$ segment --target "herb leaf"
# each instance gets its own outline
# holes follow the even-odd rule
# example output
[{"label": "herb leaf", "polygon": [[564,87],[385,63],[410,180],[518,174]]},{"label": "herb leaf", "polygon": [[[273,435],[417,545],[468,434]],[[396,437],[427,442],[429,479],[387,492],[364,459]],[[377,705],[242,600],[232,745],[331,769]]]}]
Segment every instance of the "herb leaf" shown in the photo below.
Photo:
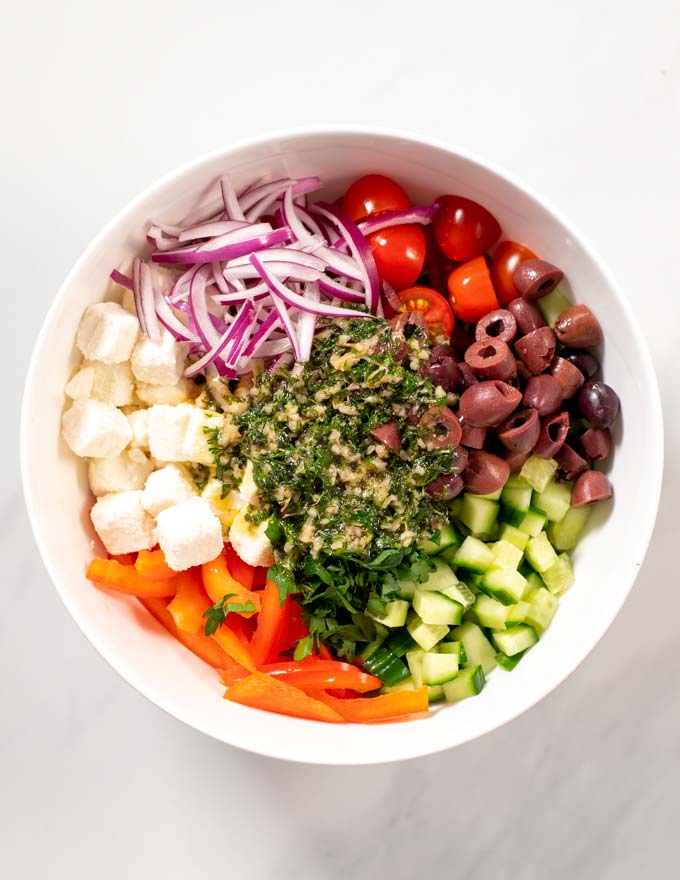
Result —
[{"label": "herb leaf", "polygon": [[276,563],[268,569],[268,579],[272,580],[278,587],[280,602],[283,607],[287,595],[294,594],[299,591],[294,578],[290,571],[284,565]]},{"label": "herb leaf", "polygon": [[229,613],[251,613],[255,611],[255,607],[252,601],[248,600],[244,603],[234,602],[227,601],[237,595],[234,593],[229,593],[224,596],[216,603],[203,613],[202,617],[206,619],[204,627],[204,632],[207,637],[214,634],[225,621]]}]

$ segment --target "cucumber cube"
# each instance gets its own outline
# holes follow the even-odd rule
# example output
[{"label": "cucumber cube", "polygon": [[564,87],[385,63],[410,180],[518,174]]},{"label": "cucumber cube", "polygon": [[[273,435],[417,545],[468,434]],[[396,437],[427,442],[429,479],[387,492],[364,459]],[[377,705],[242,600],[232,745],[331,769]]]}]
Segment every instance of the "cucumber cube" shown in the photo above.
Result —
[{"label": "cucumber cube", "polygon": [[508,511],[514,513],[524,513],[528,510],[531,503],[532,495],[532,488],[523,478],[516,474],[512,474],[506,482],[502,490],[500,500],[504,511]]},{"label": "cucumber cube", "polygon": [[425,651],[416,649],[416,650],[408,652],[405,656],[406,661],[411,674],[412,679],[415,689],[419,689],[423,685],[422,667]]},{"label": "cucumber cube", "polygon": [[520,470],[520,476],[537,492],[543,492],[550,481],[553,478],[558,466],[556,462],[552,459],[544,459],[532,453]]},{"label": "cucumber cube", "polygon": [[542,575],[557,562],[557,556],[544,531],[542,533],[535,537],[530,539],[525,552],[526,558],[532,567]]},{"label": "cucumber cube", "polygon": [[471,666],[481,665],[486,675],[496,667],[495,655],[496,651],[486,637],[478,625],[472,622],[468,621],[453,630],[453,636],[455,640],[461,642],[467,658],[467,663]]},{"label": "cucumber cube", "polygon": [[429,556],[434,556],[439,554],[449,547],[453,546],[457,548],[462,542],[462,538],[451,523],[445,522],[441,527],[431,538],[427,540],[421,545],[421,549]]},{"label": "cucumber cube", "polygon": [[422,658],[422,671],[423,683],[431,686],[442,685],[454,678],[458,672],[458,659],[456,655],[448,653],[442,653],[426,652]]},{"label": "cucumber cube", "polygon": [[551,523],[548,529],[548,536],[556,551],[567,551],[575,548],[586,526],[591,513],[591,505],[586,505],[579,508],[570,507],[563,519],[558,522]]},{"label": "cucumber cube", "polygon": [[540,588],[533,593],[528,603],[528,609],[525,615],[525,622],[531,626],[540,634],[544,632],[550,624],[558,608],[558,599],[548,590],[544,588]]},{"label": "cucumber cube", "polygon": [[483,573],[493,564],[493,555],[491,550],[488,546],[478,539],[472,536],[467,536],[454,557],[454,565],[474,572]]},{"label": "cucumber cube", "polygon": [[499,650],[503,652],[507,656],[511,657],[530,648],[538,641],[538,637],[533,628],[527,625],[521,624],[509,630],[501,632],[494,632],[493,637],[494,641]]},{"label": "cucumber cube", "polygon": [[481,665],[477,665],[460,671],[456,677],[451,681],[443,685],[444,696],[447,702],[454,703],[469,697],[479,694],[482,690],[485,684],[485,675]]},{"label": "cucumber cube", "polygon": [[428,686],[428,697],[429,703],[433,703],[441,701],[444,699],[443,687],[439,685],[433,686]]},{"label": "cucumber cube", "polygon": [[549,327],[554,328],[557,319],[562,312],[571,307],[572,303],[557,286],[552,292],[538,299],[536,303]]},{"label": "cucumber cube", "polygon": [[496,522],[500,505],[496,502],[470,493],[464,493],[461,513],[459,519],[474,535],[485,536],[490,534]]},{"label": "cucumber cube", "polygon": [[415,690],[416,686],[412,677],[409,677],[395,685],[390,686],[384,685],[381,689],[381,694]]},{"label": "cucumber cube", "polygon": [[441,624],[426,624],[417,615],[407,628],[409,632],[417,644],[425,651],[429,651],[449,633],[449,626]]},{"label": "cucumber cube", "polygon": [[511,628],[525,621],[526,615],[529,610],[529,603],[523,600],[511,606],[504,606],[506,609],[505,627],[491,627],[495,629]]},{"label": "cucumber cube", "polygon": [[453,626],[460,623],[465,609],[461,604],[439,592],[427,590],[418,590],[414,596],[413,608],[425,624]]},{"label": "cucumber cube", "polygon": [[409,602],[402,599],[397,599],[386,603],[385,609],[385,615],[381,617],[369,613],[368,616],[390,628],[401,627],[405,625],[407,616],[410,606]]},{"label": "cucumber cube", "polygon": [[463,665],[466,659],[464,654],[461,649],[462,649],[461,643],[453,641],[442,641],[438,646],[437,650],[443,654],[451,654],[456,657],[456,661],[459,667]]},{"label": "cucumber cube", "polygon": [[533,500],[533,506],[545,513],[549,521],[554,522],[559,522],[565,517],[571,506],[572,487],[570,483],[558,483],[551,480],[542,492],[536,494]]},{"label": "cucumber cube", "polygon": [[499,541],[505,541],[511,543],[523,552],[529,539],[529,535],[525,532],[522,531],[507,523],[504,523],[501,527],[499,534]]},{"label": "cucumber cube", "polygon": [[483,627],[498,630],[504,630],[506,625],[507,616],[510,608],[516,606],[507,606],[490,596],[483,594],[478,594],[472,607],[472,612],[477,622]]},{"label": "cucumber cube", "polygon": [[466,610],[472,606],[475,600],[475,595],[464,583],[460,582],[441,591],[445,595],[462,605]]},{"label": "cucumber cube", "polygon": [[574,575],[570,558],[566,552],[560,554],[554,564],[542,573],[543,579],[551,593],[555,595],[560,595],[570,588],[574,582]]},{"label": "cucumber cube", "polygon": [[547,518],[545,513],[534,508],[530,508],[516,523],[518,529],[523,532],[532,537],[538,536],[544,528]]},{"label": "cucumber cube", "polygon": [[482,585],[482,590],[505,605],[511,605],[521,601],[527,589],[527,579],[517,571],[513,569],[495,569],[486,573]]},{"label": "cucumber cube", "polygon": [[521,652],[510,657],[502,652],[500,652],[496,655],[496,659],[498,666],[507,671],[512,671],[520,661],[526,652]]},{"label": "cucumber cube", "polygon": [[517,569],[523,557],[523,551],[519,549],[516,545],[506,540],[499,540],[492,546],[492,551],[494,560],[491,568],[512,569]]}]

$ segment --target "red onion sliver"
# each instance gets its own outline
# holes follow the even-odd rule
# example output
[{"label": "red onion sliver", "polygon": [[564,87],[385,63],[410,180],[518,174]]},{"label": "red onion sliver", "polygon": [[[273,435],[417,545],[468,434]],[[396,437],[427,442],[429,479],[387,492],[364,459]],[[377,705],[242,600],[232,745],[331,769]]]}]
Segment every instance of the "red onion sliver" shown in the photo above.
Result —
[{"label": "red onion sliver", "polygon": [[215,238],[249,226],[248,222],[237,220],[223,220],[210,222],[188,227],[179,234],[178,241],[183,242],[205,239]]},{"label": "red onion sliver", "polygon": [[435,205],[414,207],[401,211],[386,211],[362,221],[357,224],[359,230],[365,237],[382,229],[404,224],[429,224],[439,208]]},{"label": "red onion sliver", "polygon": [[230,220],[246,221],[243,210],[240,204],[230,180],[227,175],[223,175],[220,179],[220,186],[226,215]]},{"label": "red onion sliver", "polygon": [[154,289],[151,272],[147,263],[142,261],[139,269],[140,291],[140,300],[144,316],[145,330],[146,335],[154,342],[158,343],[161,339],[161,330],[156,312],[155,303]]},{"label": "red onion sliver", "polygon": [[115,269],[110,273],[110,278],[117,284],[133,292],[133,283],[132,279]]},{"label": "red onion sliver", "polygon": [[[180,249],[170,252],[154,253],[151,258],[154,262],[169,263],[177,263],[188,265],[203,264],[223,260],[227,260],[277,245],[289,240],[291,236],[290,230],[285,227],[256,237],[215,248],[204,246],[199,249],[192,248]],[[237,230],[236,235],[241,231]]]},{"label": "red onion sliver", "polygon": [[136,257],[133,261],[133,293],[135,309],[139,323],[143,333],[147,334],[146,323],[141,298],[141,288],[140,271],[142,262],[140,258]]},{"label": "red onion sliver", "polygon": [[[312,345],[318,316],[310,312],[302,312],[298,320],[298,335],[300,355],[299,360],[304,363],[310,360]],[[313,302],[318,302],[320,298],[320,292],[318,284],[314,283],[309,283],[305,285],[305,297]]]}]

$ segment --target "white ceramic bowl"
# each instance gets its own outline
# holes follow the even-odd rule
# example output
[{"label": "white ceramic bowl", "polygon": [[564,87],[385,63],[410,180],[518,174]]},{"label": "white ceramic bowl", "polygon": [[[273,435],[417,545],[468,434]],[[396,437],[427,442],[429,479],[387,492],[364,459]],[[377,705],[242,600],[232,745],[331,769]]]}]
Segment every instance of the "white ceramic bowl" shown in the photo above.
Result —
[{"label": "white ceramic bowl", "polygon": [[[662,475],[662,417],[654,368],[635,319],[612,277],[570,224],[524,187],[487,164],[440,143],[406,134],[362,129],[326,128],[279,133],[231,146],[190,163],[162,179],[120,212],[93,241],[65,280],[50,309],[36,345],[27,380],[22,420],[22,463],[25,494],[31,522],[46,567],[67,608],[94,647],[135,688],[170,714],[218,740],[271,757],[326,764],[369,764],[425,755],[463,743],[502,725],[540,700],[575,669],[606,631],[627,596],[641,564],[654,523]],[[605,332],[603,375],[621,396],[622,413],[615,430],[616,445],[610,472],[616,501],[598,508],[593,526],[575,553],[576,584],[563,599],[550,629],[512,674],[494,672],[481,696],[444,708],[421,720],[373,726],[335,726],[277,716],[226,702],[215,673],[172,639],[135,601],[94,589],[83,574],[95,547],[88,512],[91,503],[84,466],[60,441],[60,418],[64,405],[63,388],[77,360],[73,337],[84,307],[105,297],[110,268],[124,265],[147,247],[142,229],[150,216],[171,222],[193,208],[210,183],[226,169],[238,187],[260,177],[320,175],[327,188],[325,195],[335,199],[352,179],[369,172],[381,172],[402,181],[416,202],[426,203],[443,192],[457,192],[483,203],[501,222],[504,237],[527,243],[544,258],[562,267],[569,282],[563,286],[575,302],[586,302],[600,318]],[[645,453],[646,467],[640,467],[642,449]]]}]

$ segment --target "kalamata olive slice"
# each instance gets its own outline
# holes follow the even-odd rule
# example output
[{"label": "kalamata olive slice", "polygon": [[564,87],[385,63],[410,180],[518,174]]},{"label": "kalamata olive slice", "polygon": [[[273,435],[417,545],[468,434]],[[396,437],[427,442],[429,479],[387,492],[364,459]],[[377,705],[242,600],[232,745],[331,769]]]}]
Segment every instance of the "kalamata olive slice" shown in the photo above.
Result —
[{"label": "kalamata olive slice", "polygon": [[395,453],[399,452],[401,444],[401,437],[396,422],[391,422],[373,429],[371,433],[379,442],[385,445]]},{"label": "kalamata olive slice", "polygon": [[550,366],[549,374],[555,378],[559,383],[562,389],[562,395],[565,400],[572,398],[584,383],[584,375],[573,363],[561,357],[557,356],[553,360]]},{"label": "kalamata olive slice", "polygon": [[602,344],[603,334],[599,323],[588,306],[582,304],[571,307],[560,314],[555,324],[555,333],[559,342],[563,345],[575,348],[594,348]]},{"label": "kalamata olive slice", "polygon": [[609,428],[615,421],[619,411],[620,405],[619,399],[615,391],[605,383],[600,381],[590,381],[583,386],[579,395],[578,402],[579,410],[583,416],[594,428]]},{"label": "kalamata olive slice", "polygon": [[525,388],[522,402],[524,406],[531,407],[535,409],[540,417],[544,417],[556,411],[561,405],[563,398],[561,384],[551,375],[545,374],[531,376],[527,381]]},{"label": "kalamata olive slice", "polygon": [[435,344],[431,350],[431,358],[448,357],[456,359],[456,350],[452,345],[444,344]]},{"label": "kalamata olive slice", "polygon": [[501,340],[509,344],[514,339],[517,332],[517,323],[513,314],[509,311],[505,309],[498,309],[490,312],[478,321],[475,328],[475,337],[478,342],[484,342],[496,340]]},{"label": "kalamata olive slice", "polygon": [[546,418],[542,421],[539,436],[533,451],[537,455],[543,458],[548,459],[553,458],[565,443],[569,429],[569,414],[564,411]]},{"label": "kalamata olive slice", "polygon": [[533,407],[517,411],[501,424],[497,430],[497,435],[502,444],[508,449],[515,452],[528,452],[533,449],[538,439],[541,426],[537,411]]},{"label": "kalamata olive slice", "polygon": [[435,405],[429,408],[420,420],[420,430],[421,436],[429,450],[440,449],[450,446],[457,447],[461,441],[462,430],[459,420],[451,410],[444,406]]},{"label": "kalamata olive slice", "polygon": [[561,356],[567,360],[579,369],[586,379],[592,379],[598,372],[600,368],[599,362],[593,354],[587,351],[571,350],[568,349],[561,352]]},{"label": "kalamata olive slice", "polygon": [[519,472],[531,454],[530,452],[514,452],[507,449],[504,454],[504,458],[508,465],[511,473],[514,474]]},{"label": "kalamata olive slice", "polygon": [[571,481],[588,467],[588,462],[583,458],[568,444],[565,442],[555,455],[555,459],[559,466],[556,475],[557,480],[561,482],[566,481]]},{"label": "kalamata olive slice", "polygon": [[478,383],[468,388],[462,393],[459,403],[460,413],[467,423],[475,427],[493,427],[505,420],[517,407],[521,400],[521,392],[512,386],[499,380],[492,380]]},{"label": "kalamata olive slice", "polygon": [[515,318],[518,330],[521,335],[525,335],[541,327],[546,326],[546,323],[541,312],[535,304],[523,298],[518,298],[513,300],[508,304],[507,309]]},{"label": "kalamata olive slice", "polygon": [[445,474],[439,476],[426,485],[425,490],[432,499],[436,501],[447,501],[456,497],[464,489],[464,481],[460,474]]},{"label": "kalamata olive slice", "polygon": [[432,383],[437,387],[442,387],[445,391],[449,393],[457,391],[461,389],[463,385],[463,378],[454,358],[444,355],[433,356],[427,362],[420,367],[420,375],[431,379]]},{"label": "kalamata olive slice", "polygon": [[582,450],[587,459],[594,461],[606,459],[610,455],[612,442],[610,431],[607,429],[593,427],[585,431],[579,439],[579,443]]},{"label": "kalamata olive slice", "polygon": [[427,327],[424,315],[418,311],[401,312],[390,319],[389,323],[392,328],[393,333],[403,335],[408,325],[414,326],[426,332]]},{"label": "kalamata olive slice", "polygon": [[557,267],[544,260],[534,259],[522,262],[514,271],[512,277],[513,284],[524,299],[534,300],[546,295],[552,291],[563,278],[563,272]]},{"label": "kalamata olive slice", "polygon": [[581,474],[575,481],[572,492],[572,498],[571,502],[573,507],[581,507],[596,501],[605,500],[611,498],[613,494],[611,485],[607,477],[601,472],[594,470],[587,470]]},{"label": "kalamata olive slice", "polygon": [[466,489],[475,494],[489,494],[503,487],[510,474],[510,468],[507,461],[491,453],[481,450],[470,450],[467,467],[462,474]]},{"label": "kalamata olive slice", "polygon": [[460,361],[457,365],[461,374],[462,380],[462,386],[464,389],[476,384],[480,381],[479,380],[471,368],[464,361]]},{"label": "kalamata olive slice", "polygon": [[541,327],[525,335],[515,342],[515,350],[526,366],[532,374],[538,374],[544,371],[550,364],[555,353],[556,342],[554,332],[548,327]]},{"label": "kalamata olive slice", "polygon": [[482,449],[486,440],[487,428],[483,427],[477,427],[470,425],[463,419],[461,422],[462,431],[461,444],[471,449]]},{"label": "kalamata olive slice", "polygon": [[465,354],[465,361],[468,365],[481,380],[496,379],[504,381],[516,375],[516,363],[513,353],[505,342],[501,340],[490,340],[482,342],[475,342],[467,350]]}]

